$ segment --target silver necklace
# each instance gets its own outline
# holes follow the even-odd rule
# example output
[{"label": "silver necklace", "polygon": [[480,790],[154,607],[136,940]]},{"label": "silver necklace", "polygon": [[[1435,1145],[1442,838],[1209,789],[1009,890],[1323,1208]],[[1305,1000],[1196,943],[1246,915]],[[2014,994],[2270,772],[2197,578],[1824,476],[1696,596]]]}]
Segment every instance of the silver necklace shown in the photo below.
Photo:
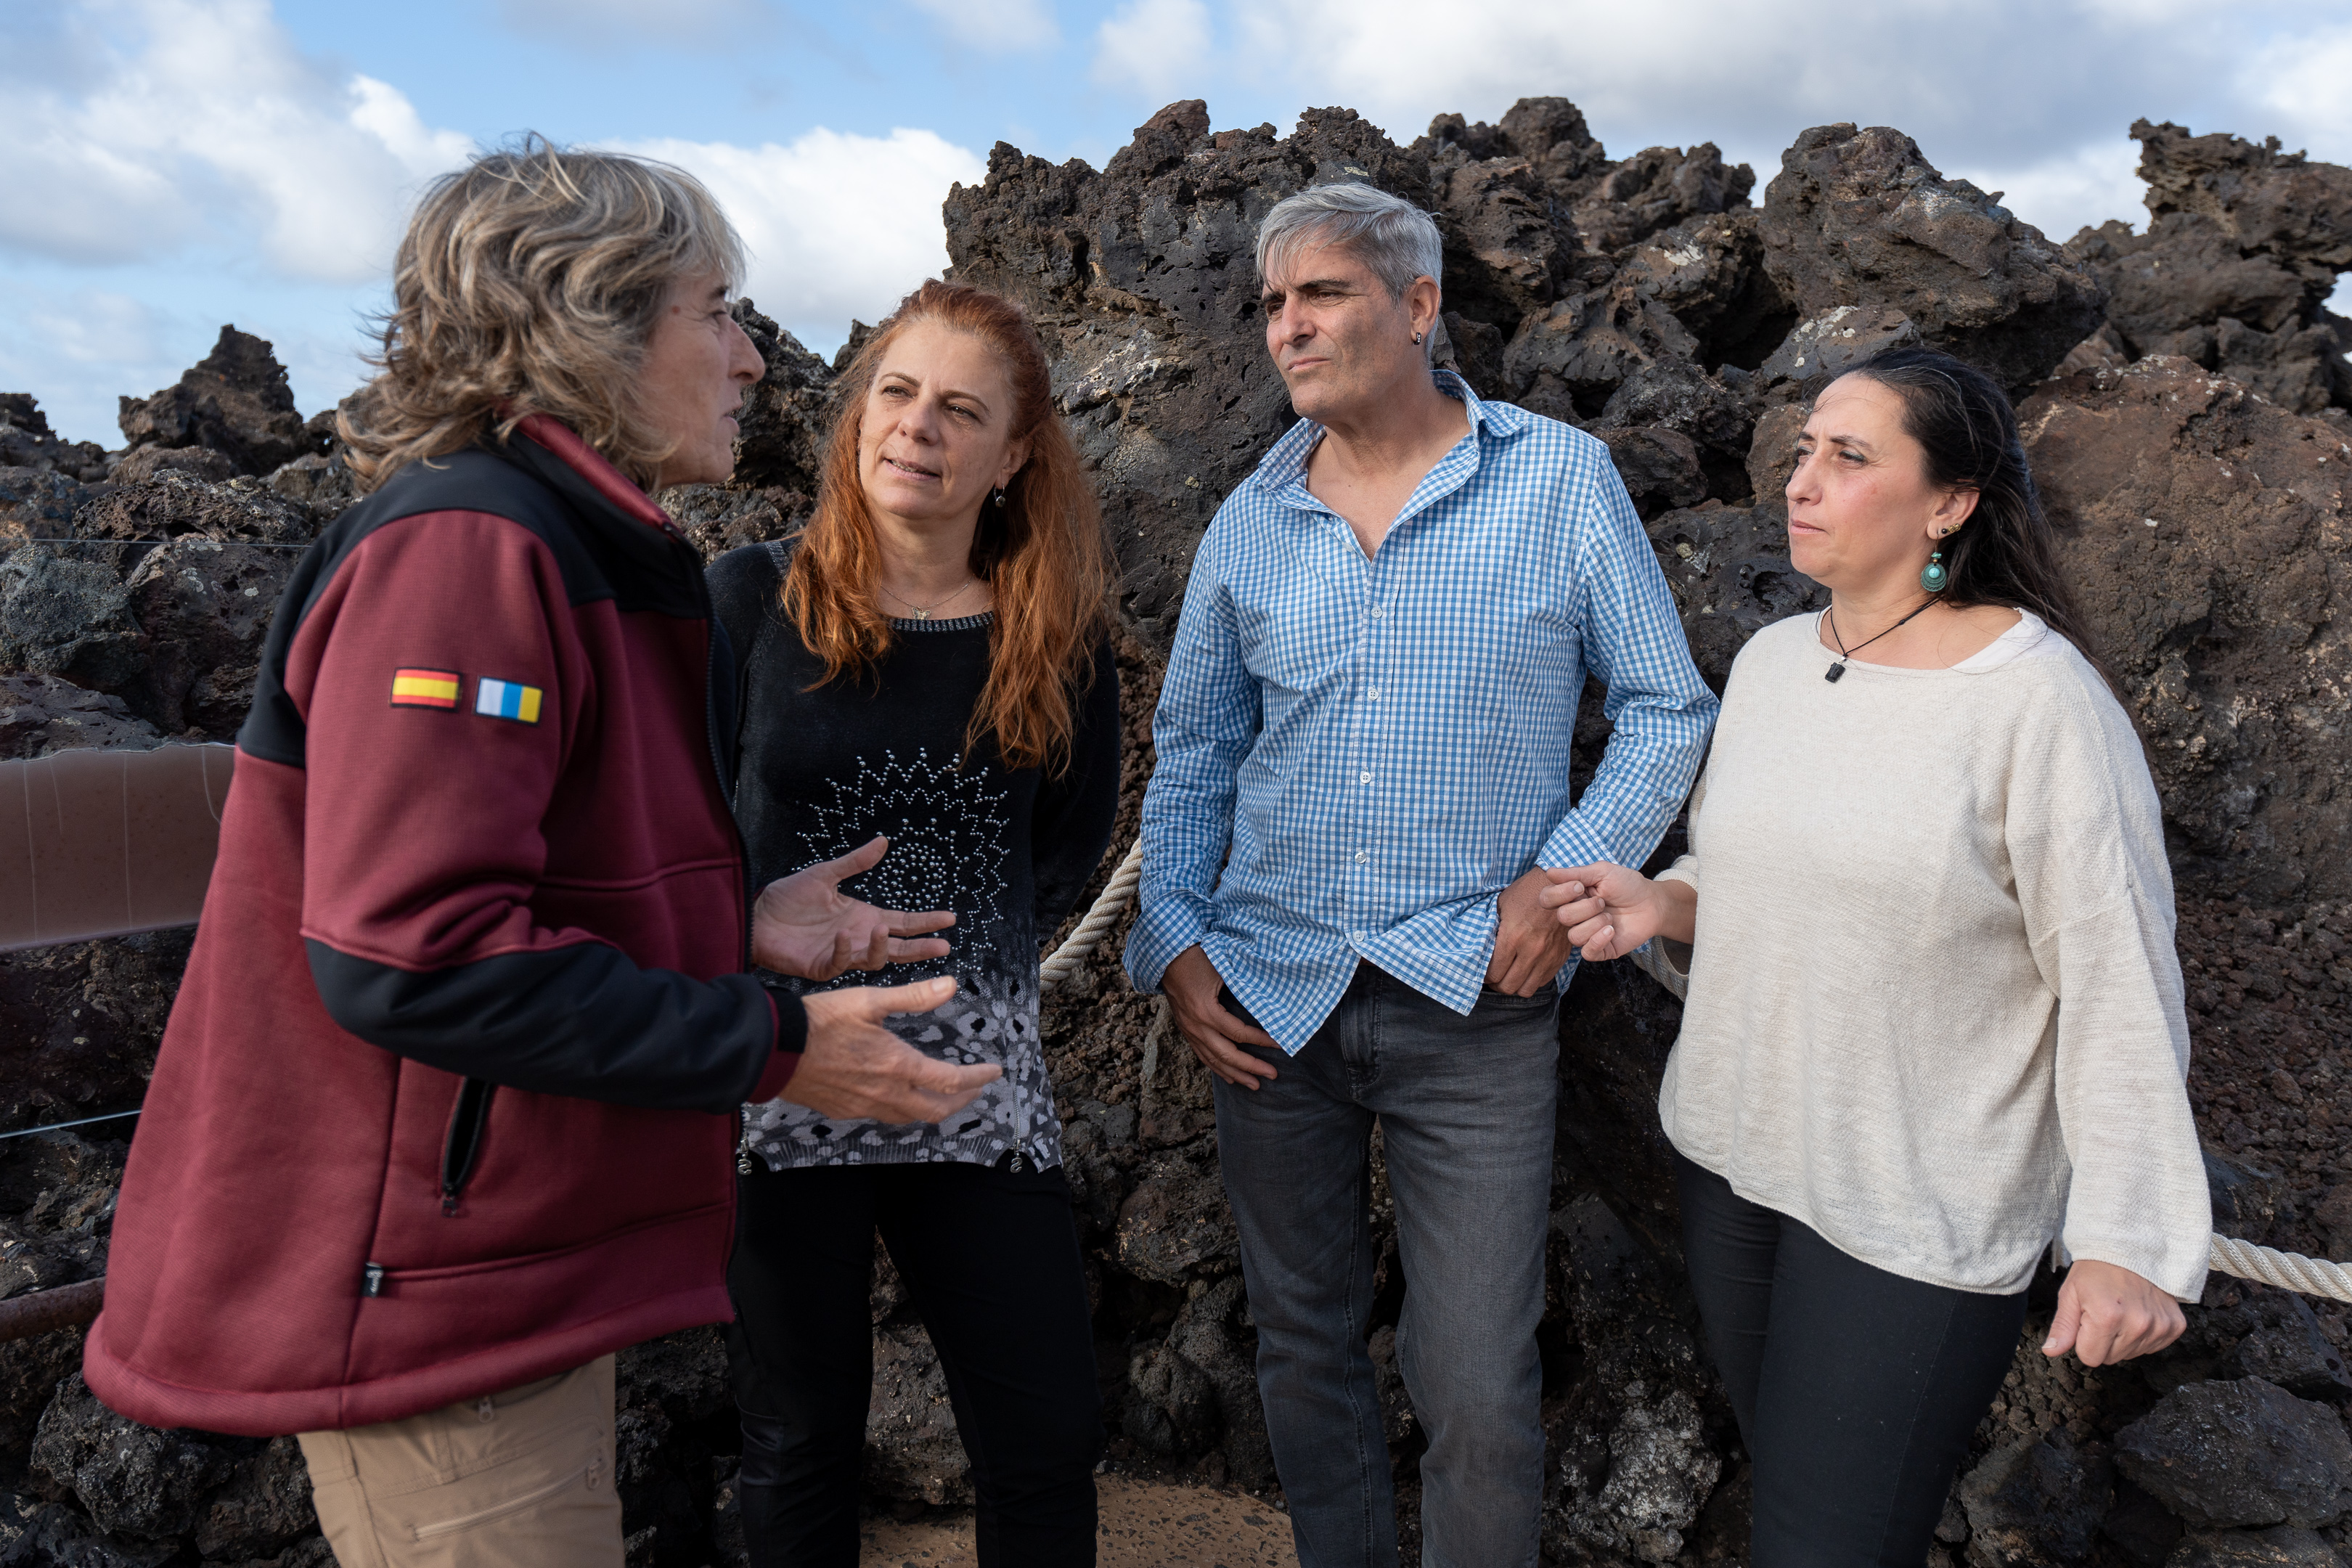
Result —
[{"label": "silver necklace", "polygon": [[927,621],[931,618],[934,612],[946,607],[978,582],[978,578],[971,578],[953,591],[950,595],[929,606],[920,605],[885,585],[881,585],[883,592],[913,610],[918,620]]}]

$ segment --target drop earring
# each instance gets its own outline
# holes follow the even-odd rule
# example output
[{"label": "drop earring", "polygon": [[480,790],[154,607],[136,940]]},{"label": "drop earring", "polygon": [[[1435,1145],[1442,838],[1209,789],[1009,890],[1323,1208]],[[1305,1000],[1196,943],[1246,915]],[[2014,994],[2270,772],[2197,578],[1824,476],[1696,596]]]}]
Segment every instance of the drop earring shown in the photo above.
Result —
[{"label": "drop earring", "polygon": [[1930,561],[1919,573],[1919,583],[1922,589],[1931,595],[1942,593],[1948,585],[1949,579],[1949,571],[1942,563],[1941,551],[1939,547],[1932,552]]}]

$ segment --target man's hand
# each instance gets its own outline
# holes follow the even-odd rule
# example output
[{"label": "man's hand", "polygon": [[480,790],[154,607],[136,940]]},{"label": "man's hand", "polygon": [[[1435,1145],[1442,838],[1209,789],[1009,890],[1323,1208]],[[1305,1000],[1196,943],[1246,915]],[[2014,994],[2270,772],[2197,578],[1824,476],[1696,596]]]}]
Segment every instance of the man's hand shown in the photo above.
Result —
[{"label": "man's hand", "polygon": [[753,908],[752,959],[759,966],[803,979],[829,980],[854,967],[871,972],[887,964],[943,957],[950,951],[945,939],[908,940],[952,926],[956,917],[949,910],[913,914],[883,910],[841,894],[838,884],[877,865],[889,847],[887,838],[877,837],[857,850],[772,882],[761,891]]},{"label": "man's hand", "polygon": [[1546,872],[1538,867],[1514,881],[1499,895],[1497,930],[1485,984],[1493,990],[1522,997],[1530,997],[1553,979],[1561,966],[1568,962],[1574,946],[1566,929],[1539,904],[1539,893],[1549,885]]},{"label": "man's hand", "polygon": [[1184,950],[1168,966],[1161,982],[1181,1036],[1208,1070],[1227,1083],[1255,1090],[1261,1079],[1278,1077],[1276,1068],[1239,1047],[1242,1041],[1280,1049],[1271,1036],[1234,1016],[1223,1006],[1219,994],[1223,982],[1202,947],[1196,944]]},{"label": "man's hand", "polygon": [[953,979],[938,978],[893,988],[854,987],[812,994],[803,999],[807,1016],[806,1041],[802,1059],[780,1098],[843,1120],[868,1119],[892,1124],[942,1121],[967,1107],[1003,1070],[995,1064],[958,1066],[926,1056],[882,1027],[882,1020],[890,1014],[928,1011],[948,1001],[958,989]]},{"label": "man's hand", "polygon": [[1654,881],[1629,868],[1607,862],[1587,866],[1544,871],[1548,883],[1538,898],[1588,961],[1601,962],[1623,956],[1657,936],[1685,942],[1692,941],[1696,900],[1688,884],[1679,880]]},{"label": "man's hand", "polygon": [[2051,1331],[2041,1351],[2054,1359],[2072,1350],[2085,1366],[2097,1367],[2162,1350],[2185,1331],[2185,1317],[2175,1299],[2137,1273],[2116,1265],[2088,1259],[2075,1260],[2060,1289]]}]

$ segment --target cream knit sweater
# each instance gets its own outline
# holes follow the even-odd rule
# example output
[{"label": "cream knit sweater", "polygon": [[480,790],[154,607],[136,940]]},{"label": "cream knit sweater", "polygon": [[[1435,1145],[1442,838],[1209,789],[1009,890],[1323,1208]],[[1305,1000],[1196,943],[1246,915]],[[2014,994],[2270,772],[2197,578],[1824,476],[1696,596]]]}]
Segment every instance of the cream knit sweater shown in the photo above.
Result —
[{"label": "cream knit sweater", "polygon": [[2085,659],[2032,616],[1978,657],[1944,671],[1853,664],[1835,684],[1810,614],[1767,627],[1738,657],[1690,822],[1691,850],[1667,874],[1699,889],[1684,1026],[1664,1076],[1660,1113],[1674,1145],[1750,1200],[1799,1219],[1863,1262],[1924,1282],[1988,1294],[2021,1291],[2053,1237],[2074,1256],[2123,1265],[2184,1300],[2201,1293],[2211,1224],[2200,1152],[2184,1088],[2188,1042],[2158,801],[2131,724]]}]

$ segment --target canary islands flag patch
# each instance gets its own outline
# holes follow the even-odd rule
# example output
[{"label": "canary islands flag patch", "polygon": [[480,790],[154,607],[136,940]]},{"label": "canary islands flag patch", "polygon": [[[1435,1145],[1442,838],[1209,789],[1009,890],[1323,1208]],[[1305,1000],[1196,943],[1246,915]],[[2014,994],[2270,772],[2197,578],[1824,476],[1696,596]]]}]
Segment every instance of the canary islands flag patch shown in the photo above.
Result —
[{"label": "canary islands flag patch", "polygon": [[543,693],[540,688],[486,678],[478,681],[474,710],[477,714],[534,724],[539,721]]},{"label": "canary islands flag patch", "polygon": [[457,707],[462,678],[457,672],[426,668],[399,668],[394,671],[390,700],[391,705],[453,710]]}]

